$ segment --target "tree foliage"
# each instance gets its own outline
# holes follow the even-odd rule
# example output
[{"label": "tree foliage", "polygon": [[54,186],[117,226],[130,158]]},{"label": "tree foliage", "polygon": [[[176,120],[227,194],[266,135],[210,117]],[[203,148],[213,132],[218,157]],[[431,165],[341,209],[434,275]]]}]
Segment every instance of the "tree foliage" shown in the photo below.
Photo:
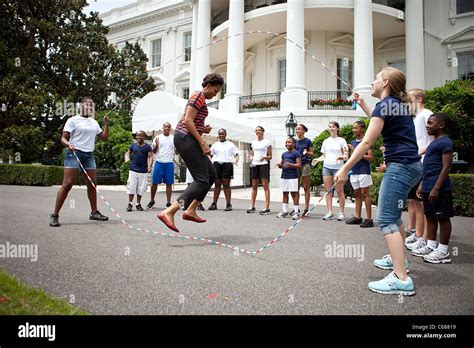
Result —
[{"label": "tree foliage", "polygon": [[[0,44],[0,133],[13,126],[30,126],[37,129],[41,129],[46,139],[52,140],[53,144],[49,146],[50,156],[56,156],[61,152],[60,134],[67,117],[72,115],[65,106],[77,102],[78,97],[86,95],[92,96],[97,110],[103,110],[107,108],[129,112],[131,98],[141,97],[154,88],[152,83],[141,83],[147,79],[146,65],[147,57],[137,43],[128,43],[119,51],[107,41],[106,35],[108,31],[96,13],[83,14],[83,9],[87,4],[85,0],[40,0],[10,0],[0,2],[2,40]],[[33,160],[40,161],[42,154],[38,154]],[[110,99],[109,95],[116,95],[116,101]],[[132,96],[126,98],[132,92],[141,86]],[[12,149],[3,147],[2,151],[12,151]]]}]

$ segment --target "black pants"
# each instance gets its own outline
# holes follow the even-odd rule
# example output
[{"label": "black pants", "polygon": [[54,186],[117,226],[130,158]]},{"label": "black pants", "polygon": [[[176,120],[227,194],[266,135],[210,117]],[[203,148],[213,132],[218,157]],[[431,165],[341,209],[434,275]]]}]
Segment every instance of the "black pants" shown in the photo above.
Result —
[{"label": "black pants", "polygon": [[196,199],[197,201],[202,202],[216,180],[216,174],[212,163],[207,156],[203,154],[201,147],[195,138],[190,134],[188,134],[183,137],[179,134],[175,134],[174,139],[174,145],[178,152],[182,157],[194,180],[178,198],[178,202],[184,202],[185,210],[190,205],[192,201]]}]

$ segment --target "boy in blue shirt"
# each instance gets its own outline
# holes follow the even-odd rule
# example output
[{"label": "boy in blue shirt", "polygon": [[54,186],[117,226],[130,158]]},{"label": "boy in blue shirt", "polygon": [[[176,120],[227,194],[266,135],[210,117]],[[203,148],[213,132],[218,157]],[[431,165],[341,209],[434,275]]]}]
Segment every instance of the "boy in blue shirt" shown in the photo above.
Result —
[{"label": "boy in blue shirt", "polygon": [[[422,248],[412,251],[412,255],[423,257],[426,262],[438,264],[451,262],[448,246],[452,229],[450,218],[454,216],[452,197],[452,187],[449,175],[452,164],[453,145],[451,139],[447,136],[446,132],[449,122],[449,118],[447,114],[443,113],[435,113],[428,118],[427,127],[428,134],[434,136],[434,139],[427,148],[423,163],[423,178],[417,192],[418,196],[423,198],[424,212],[427,219],[428,238],[427,245]],[[436,237],[438,226],[438,222],[440,227],[440,243],[436,248]]]},{"label": "boy in blue shirt", "polygon": [[289,192],[291,193],[294,209],[293,220],[297,220],[300,216],[299,211],[299,188],[298,181],[299,173],[298,171],[301,167],[301,155],[296,149],[296,140],[291,137],[286,140],[285,147],[289,150],[282,154],[281,161],[276,166],[282,169],[281,180],[281,185],[283,193],[283,210],[277,216],[277,218],[290,217],[288,212]]},{"label": "boy in blue shirt", "polygon": [[[136,132],[136,138],[137,142],[131,145],[128,151],[128,156],[131,160],[129,175],[127,183],[127,192],[129,196],[129,202],[127,207],[127,211],[132,211],[134,195],[137,194],[136,210],[143,211],[141,204],[141,199],[147,188],[147,180],[148,174],[151,170],[151,166],[153,159],[153,150],[149,144],[145,143],[144,139],[146,134],[142,131]],[[128,162],[128,159],[124,162]]]}]

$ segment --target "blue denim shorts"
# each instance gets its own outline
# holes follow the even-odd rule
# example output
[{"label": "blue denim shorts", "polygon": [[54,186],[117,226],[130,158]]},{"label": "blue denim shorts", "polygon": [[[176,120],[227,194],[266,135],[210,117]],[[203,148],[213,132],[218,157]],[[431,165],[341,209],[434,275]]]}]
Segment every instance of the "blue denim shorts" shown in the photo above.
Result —
[{"label": "blue denim shorts", "polygon": [[392,162],[387,164],[387,168],[380,187],[378,201],[378,212],[376,222],[383,236],[384,235],[399,231],[399,226],[403,224],[401,217],[402,211],[409,192],[420,180],[422,176],[422,166],[421,162],[417,162],[409,164],[395,163]]},{"label": "blue denim shorts", "polygon": [[339,170],[340,169],[330,169],[324,166],[323,165],[322,176],[329,176],[334,177]]},{"label": "blue denim shorts", "polygon": [[[76,149],[75,152],[77,156],[86,170],[92,169],[96,169],[96,165],[94,156],[94,152],[84,152]],[[65,154],[64,163],[64,168],[72,168],[79,169],[82,173],[82,171],[76,158],[72,151],[68,149]]]}]

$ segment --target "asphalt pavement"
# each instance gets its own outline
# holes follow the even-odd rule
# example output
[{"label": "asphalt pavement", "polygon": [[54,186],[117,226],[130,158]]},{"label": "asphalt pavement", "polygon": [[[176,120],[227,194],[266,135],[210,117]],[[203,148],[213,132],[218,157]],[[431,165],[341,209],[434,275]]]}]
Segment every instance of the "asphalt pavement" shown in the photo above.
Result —
[{"label": "asphalt pavement", "polygon": [[[49,227],[49,216],[53,208],[58,187],[0,186],[0,245],[38,245],[38,259],[7,257],[0,258],[0,267],[30,285],[41,288],[56,297],[67,299],[86,311],[96,314],[307,314],[311,315],[418,314],[474,314],[474,259],[473,218],[459,217],[452,218],[453,230],[450,246],[453,264],[433,265],[407,254],[417,294],[411,298],[376,294],[368,290],[367,282],[384,277],[388,272],[373,267],[373,259],[388,253],[377,228],[364,229],[336,221],[323,221],[324,206],[317,206],[310,217],[303,220],[282,239],[257,255],[236,254],[233,250],[204,242],[164,237],[159,234],[140,232],[125,227],[99,199],[99,210],[111,219],[106,222],[88,221],[90,209],[85,190],[81,188],[72,189],[60,214],[61,228]],[[201,224],[184,221],[178,212],[177,224],[182,234],[202,237],[256,251],[295,222],[288,219],[276,219],[280,208],[279,197],[273,197],[272,215],[247,214],[248,200],[234,198],[234,211],[225,212],[222,197],[217,211],[201,212],[208,222]],[[154,210],[126,212],[127,196],[124,192],[110,190],[102,192],[130,225],[160,232],[169,232],[155,216],[164,207],[164,195],[160,192]],[[348,207],[347,215],[353,214],[353,209]],[[212,202],[207,197],[205,207]],[[143,204],[148,203],[148,192]]]}]

